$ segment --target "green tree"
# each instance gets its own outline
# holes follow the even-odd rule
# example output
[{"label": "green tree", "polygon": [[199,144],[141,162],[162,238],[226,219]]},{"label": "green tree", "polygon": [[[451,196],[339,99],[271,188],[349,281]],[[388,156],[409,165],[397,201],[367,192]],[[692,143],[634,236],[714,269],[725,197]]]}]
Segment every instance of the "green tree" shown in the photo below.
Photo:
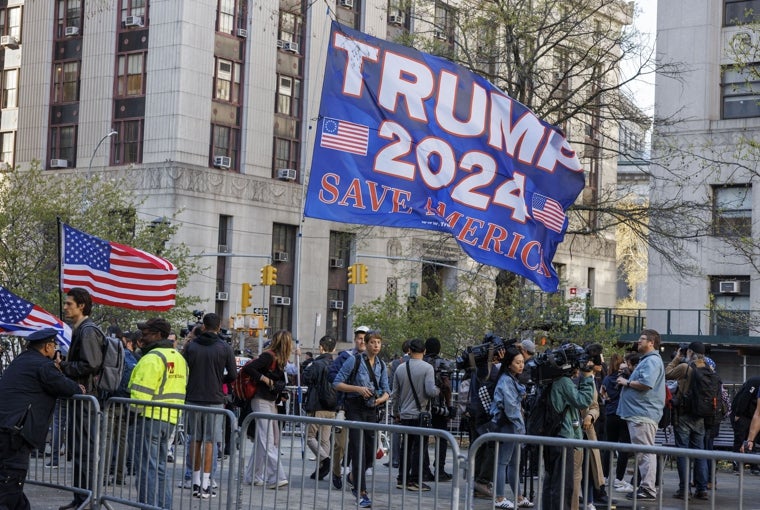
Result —
[{"label": "green tree", "polygon": [[[35,161],[29,169],[8,168],[0,174],[0,285],[23,298],[44,308],[55,315],[59,315],[59,268],[57,218],[76,228],[101,238],[135,247],[167,258],[179,269],[176,305],[172,310],[160,314],[178,325],[190,315],[191,308],[201,300],[197,296],[185,296],[182,291],[191,276],[199,271],[197,263],[190,257],[188,247],[169,243],[177,228],[170,220],[159,222],[149,222],[139,218],[136,211],[140,203],[125,183],[65,172],[47,173]],[[102,324],[111,319],[126,328],[133,326],[137,319],[158,314],[97,305],[92,314],[93,319]]]}]

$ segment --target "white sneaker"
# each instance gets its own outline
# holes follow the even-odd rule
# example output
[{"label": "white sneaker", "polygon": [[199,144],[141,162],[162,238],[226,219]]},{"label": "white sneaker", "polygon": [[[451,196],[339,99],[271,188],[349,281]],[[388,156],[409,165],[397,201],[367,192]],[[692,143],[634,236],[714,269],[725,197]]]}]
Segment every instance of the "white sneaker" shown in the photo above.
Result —
[{"label": "white sneaker", "polygon": [[634,492],[634,487],[629,483],[623,480],[615,480],[614,485],[614,490],[617,492],[626,493],[630,493]]},{"label": "white sneaker", "polygon": [[596,509],[593,503],[588,503],[586,507],[586,510],[596,510]]},{"label": "white sneaker", "polygon": [[177,483],[177,487],[180,488],[188,489],[192,488],[192,480],[190,479],[185,479],[184,481],[180,481]]}]

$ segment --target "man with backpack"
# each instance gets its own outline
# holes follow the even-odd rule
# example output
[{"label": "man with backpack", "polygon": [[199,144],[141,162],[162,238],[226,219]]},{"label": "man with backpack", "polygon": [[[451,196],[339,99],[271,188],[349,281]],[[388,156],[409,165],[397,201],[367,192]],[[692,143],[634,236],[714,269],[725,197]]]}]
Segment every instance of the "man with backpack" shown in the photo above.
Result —
[{"label": "man with backpack", "polygon": [[[734,451],[754,451],[756,437],[760,428],[760,411],[758,408],[758,393],[760,389],[760,376],[756,376],[748,379],[737,392],[732,401],[731,410],[731,421],[734,432]],[[760,474],[760,470],[757,464],[752,464],[750,467],[752,474],[756,475]]]},{"label": "man with backpack", "polygon": [[[336,411],[337,401],[336,393],[329,380],[329,368],[333,361],[333,354],[335,349],[336,341],[332,336],[326,335],[319,340],[319,355],[304,369],[302,381],[308,388],[306,403],[304,407],[309,416],[320,418],[334,419]],[[331,426],[325,425],[309,424],[307,431],[307,445],[317,458],[318,468],[310,475],[311,479],[324,479],[330,471],[330,446]]]},{"label": "man with backpack", "polygon": [[[337,428],[336,426],[334,441],[334,448],[332,460],[332,482],[334,487],[339,490],[343,488],[342,477],[342,466],[344,454],[348,441],[348,432],[345,427]],[[365,340],[365,336],[371,329],[367,326],[358,326],[354,333],[354,348],[349,350],[342,351],[330,366],[328,376],[330,383],[334,382],[336,376],[347,359],[365,351],[366,349]],[[337,396],[336,419],[344,419],[344,403],[345,395],[338,391]]]},{"label": "man with backpack", "polygon": [[[440,356],[441,343],[436,337],[430,337],[425,342],[425,353],[424,360],[433,367],[436,385],[440,390],[440,394],[431,401],[432,428],[439,430],[448,430],[448,423],[456,413],[456,409],[452,405],[452,394],[451,375],[455,369],[454,364]],[[437,452],[434,460],[437,473],[437,479],[442,482],[452,480],[452,475],[445,471],[447,447],[447,441],[437,441]],[[432,471],[427,448],[424,451],[423,477],[425,481],[436,481],[436,476]]]},{"label": "man with backpack", "polygon": [[[677,419],[674,425],[675,443],[678,448],[705,449],[705,434],[712,426],[712,418],[714,411],[715,396],[720,394],[720,380],[705,362],[705,345],[701,342],[691,342],[686,350],[680,349],[666,368],[665,375],[668,380],[678,380],[678,390],[674,398],[677,403],[675,407]],[[705,458],[696,458],[694,462],[694,479],[696,490],[694,497],[701,500],[709,499],[707,488],[707,463]],[[687,458],[678,456],[677,463],[679,478],[679,487],[674,497],[678,499],[690,498],[689,480],[687,469]]]},{"label": "man with backpack", "polygon": [[[68,291],[63,307],[64,314],[72,326],[72,339],[66,360],[60,363],[61,372],[85,388],[87,394],[99,397],[96,385],[96,377],[102,368],[105,336],[89,317],[92,310],[92,298],[86,289],[75,287]],[[77,413],[68,412],[68,427],[67,456],[73,460],[73,486],[92,490],[96,475],[91,457],[98,447],[95,443],[96,431],[98,424],[98,413],[86,404],[77,407]],[[69,504],[61,506],[58,510],[66,510],[80,507],[85,501],[87,496],[75,493],[74,498]]]}]

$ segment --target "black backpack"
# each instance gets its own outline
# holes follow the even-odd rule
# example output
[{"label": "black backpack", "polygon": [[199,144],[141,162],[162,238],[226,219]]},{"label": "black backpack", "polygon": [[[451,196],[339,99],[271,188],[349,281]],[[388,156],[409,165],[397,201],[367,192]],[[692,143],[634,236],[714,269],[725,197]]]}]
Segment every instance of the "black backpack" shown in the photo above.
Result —
[{"label": "black backpack", "polygon": [[688,376],[689,382],[688,387],[688,391],[684,396],[683,400],[686,411],[692,416],[704,418],[705,422],[705,427],[711,427],[714,423],[717,417],[721,413],[722,395],[721,388],[722,384],[718,374],[712,370],[706,365],[702,367],[697,367],[691,362],[689,366]]},{"label": "black backpack", "polygon": [[756,391],[757,387],[747,381],[734,396],[731,403],[731,408],[733,416],[751,419],[755,411],[757,401],[753,394]]},{"label": "black backpack", "polygon": [[531,400],[527,404],[528,416],[526,422],[526,434],[531,435],[549,437],[557,437],[561,429],[562,423],[569,408],[567,405],[561,412],[557,411],[551,402],[550,396],[553,383],[549,383],[548,385],[536,386],[536,391],[532,396]]}]

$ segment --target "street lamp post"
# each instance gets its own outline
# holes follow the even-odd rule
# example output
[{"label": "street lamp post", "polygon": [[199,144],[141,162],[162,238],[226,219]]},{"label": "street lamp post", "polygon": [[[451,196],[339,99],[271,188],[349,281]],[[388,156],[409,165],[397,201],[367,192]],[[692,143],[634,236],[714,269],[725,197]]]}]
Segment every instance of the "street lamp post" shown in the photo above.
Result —
[{"label": "street lamp post", "polygon": [[93,160],[99,148],[104,140],[118,134],[115,130],[111,129],[111,131],[102,137],[96,146],[91,156],[89,161],[87,178],[89,179],[91,176],[91,171]]}]

